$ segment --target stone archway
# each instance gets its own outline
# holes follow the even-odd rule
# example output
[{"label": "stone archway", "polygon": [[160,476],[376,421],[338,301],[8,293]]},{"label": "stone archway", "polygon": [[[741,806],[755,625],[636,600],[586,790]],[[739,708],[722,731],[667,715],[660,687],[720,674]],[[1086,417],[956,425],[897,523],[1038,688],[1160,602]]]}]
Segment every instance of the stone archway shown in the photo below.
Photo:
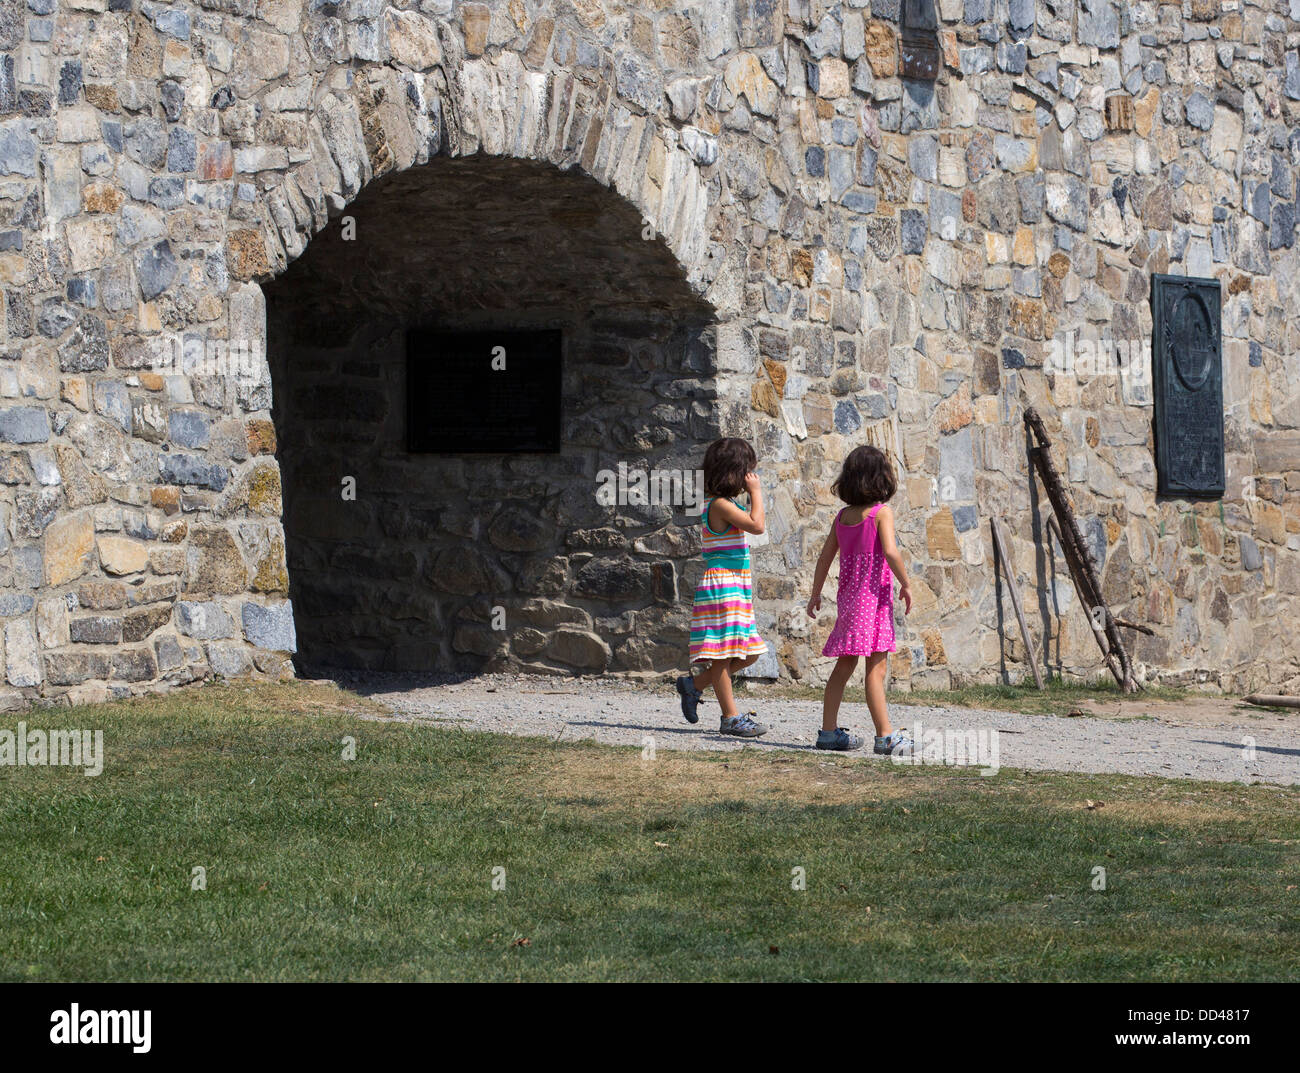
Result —
[{"label": "stone archway", "polygon": [[[597,474],[619,470],[687,473],[719,428],[716,311],[705,296],[719,266],[709,241],[710,198],[695,157],[674,129],[624,104],[602,75],[529,71],[512,52],[490,61],[452,59],[423,77],[385,67],[359,71],[323,96],[313,124],[312,159],[265,194],[266,226],[248,245],[268,252],[255,274],[267,280],[268,343],[275,393],[289,575],[302,665],[424,670],[507,664],[543,669],[649,671],[679,665],[689,632],[678,591],[693,584],[692,540],[681,532],[682,504],[596,503]],[[403,339],[414,328],[561,328],[564,341],[563,440],[558,455],[413,456],[403,444]],[[341,498],[342,479],[355,480],[357,500]]]},{"label": "stone archway", "polygon": [[[598,502],[599,474],[619,469],[677,473],[691,470],[718,426],[712,398],[712,310],[694,293],[667,245],[644,227],[639,210],[579,170],[482,153],[444,158],[375,180],[266,292],[290,585],[297,621],[300,665],[312,674],[329,667],[423,671],[510,665],[540,670],[660,670],[679,664],[689,630],[679,600],[695,547],[679,526],[685,504]],[[407,332],[432,328],[501,332],[559,328],[563,340],[562,419],[558,454],[413,453],[405,439],[412,389],[405,381]],[[436,373],[451,380],[466,357],[455,355]]]}]

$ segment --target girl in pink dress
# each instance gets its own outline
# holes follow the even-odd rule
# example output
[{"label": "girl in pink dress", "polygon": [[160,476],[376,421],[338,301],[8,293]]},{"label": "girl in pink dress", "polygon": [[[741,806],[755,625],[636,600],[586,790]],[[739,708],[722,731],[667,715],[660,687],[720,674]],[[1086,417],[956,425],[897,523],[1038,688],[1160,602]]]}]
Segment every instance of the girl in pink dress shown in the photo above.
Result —
[{"label": "girl in pink dress", "polygon": [[850,452],[832,489],[846,505],[838,514],[819,556],[807,612],[814,619],[821,603],[821,590],[837,553],[840,557],[836,623],[822,653],[837,658],[824,690],[823,725],[815,746],[821,749],[844,750],[860,748],[862,739],[836,723],[844,690],[861,656],[866,658],[866,698],[875,726],[874,753],[906,754],[911,752],[912,741],[891,728],[885,696],[887,654],[895,650],[892,585],[894,576],[899,580],[899,595],[910,613],[911,595],[907,571],[896,541],[893,511],[887,503],[898,487],[891,464],[883,452],[872,446],[861,446]]}]

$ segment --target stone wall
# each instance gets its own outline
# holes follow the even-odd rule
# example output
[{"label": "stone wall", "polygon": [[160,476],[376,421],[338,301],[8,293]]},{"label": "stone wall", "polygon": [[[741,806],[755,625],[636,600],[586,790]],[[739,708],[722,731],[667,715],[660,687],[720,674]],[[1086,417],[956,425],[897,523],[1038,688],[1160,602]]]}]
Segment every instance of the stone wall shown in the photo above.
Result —
[{"label": "stone wall", "polygon": [[[896,504],[919,599],[892,668],[900,682],[930,685],[1026,673],[994,588],[987,518],[1004,515],[1048,664],[1066,674],[1097,675],[1101,664],[1058,557],[1041,542],[1042,506],[1031,493],[1020,415],[1030,403],[1044,413],[1115,609],[1157,629],[1134,645],[1148,671],[1223,685],[1295,688],[1300,664],[1291,636],[1300,617],[1300,369],[1296,363],[1295,198],[1300,152],[1300,10],[1290,1],[1188,0],[1186,4],[937,0],[937,81],[900,77],[898,2],[456,3],[86,0],[5,0],[0,25],[0,396],[4,701],[155,688],[209,674],[282,673],[294,643],[277,452],[270,367],[232,376],[212,356],[265,354],[265,285],[328,234],[363,189],[439,161],[514,158],[587,178],[647,229],[678,275],[659,323],[678,325],[686,291],[712,314],[688,376],[712,412],[677,443],[684,452],[716,428],[754,438],[770,494],[768,542],[755,553],[760,621],[778,649],[767,671],[819,680],[826,621],[810,627],[802,611],[813,560],[836,505],[828,487],[845,452],[864,438],[894,446],[903,483]],[[1163,271],[1222,279],[1228,492],[1220,503],[1156,499],[1148,387],[1114,356],[1150,334],[1149,275]],[[680,645],[682,615],[637,620],[638,645]],[[583,460],[634,463],[649,453],[608,437]],[[1105,360],[1063,370],[1052,354],[1095,338]],[[177,341],[207,364],[180,370],[165,361]],[[667,280],[662,260],[628,262],[648,279]],[[667,377],[682,350],[672,343],[653,358]],[[273,385],[293,403],[294,368]]]}]

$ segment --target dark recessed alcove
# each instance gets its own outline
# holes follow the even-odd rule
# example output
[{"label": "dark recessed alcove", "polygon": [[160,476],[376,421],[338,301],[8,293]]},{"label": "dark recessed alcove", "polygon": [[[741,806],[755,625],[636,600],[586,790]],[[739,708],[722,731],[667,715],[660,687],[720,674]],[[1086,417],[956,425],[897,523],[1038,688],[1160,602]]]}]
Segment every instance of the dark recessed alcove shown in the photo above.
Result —
[{"label": "dark recessed alcove", "polygon": [[[645,238],[640,211],[590,177],[536,162],[474,156],[442,159],[374,182],[346,209],[347,231],[335,219],[282,275],[267,286],[269,349],[284,490],[286,547],[303,672],[312,674],[332,667],[457,671],[507,663],[552,670],[650,670],[669,665],[685,647],[686,628],[677,590],[689,586],[691,548],[666,534],[675,527],[671,508],[597,503],[597,472],[617,465],[692,468],[715,431],[709,308],[693,292],[662,238]],[[547,442],[513,443],[488,391],[475,392],[484,334],[506,339],[506,371]],[[409,440],[410,406],[437,408],[421,416],[422,436]],[[419,358],[414,397],[407,364]]]}]

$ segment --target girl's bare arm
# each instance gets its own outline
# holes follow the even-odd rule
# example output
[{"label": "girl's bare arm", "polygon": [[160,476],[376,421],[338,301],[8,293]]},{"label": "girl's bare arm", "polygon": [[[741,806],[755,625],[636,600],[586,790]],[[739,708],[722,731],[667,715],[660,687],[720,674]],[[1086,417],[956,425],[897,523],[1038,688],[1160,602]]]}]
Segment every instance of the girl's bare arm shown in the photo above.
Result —
[{"label": "girl's bare arm", "polygon": [[898,546],[896,538],[894,515],[891,507],[886,504],[881,507],[876,516],[876,523],[885,556],[893,573],[899,582],[899,597],[904,600],[906,612],[910,613],[912,599],[909,580],[905,563]]},{"label": "girl's bare arm", "polygon": [[812,594],[807,606],[807,612],[810,617],[814,617],[821,604],[821,592],[831,566],[838,551],[838,541],[835,527],[833,523],[817,561],[814,576]]}]

